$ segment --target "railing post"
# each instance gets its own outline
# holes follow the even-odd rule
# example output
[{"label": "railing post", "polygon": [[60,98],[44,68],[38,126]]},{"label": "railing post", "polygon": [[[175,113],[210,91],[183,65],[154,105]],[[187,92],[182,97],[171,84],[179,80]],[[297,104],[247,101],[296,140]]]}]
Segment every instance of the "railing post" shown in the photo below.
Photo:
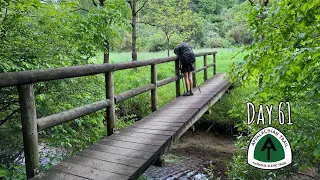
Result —
[{"label": "railing post", "polygon": [[156,111],[157,109],[157,75],[156,66],[157,65],[153,64],[151,66],[151,83],[155,85],[155,88],[151,90],[151,106],[152,112]]},{"label": "railing post", "polygon": [[108,72],[105,74],[106,88],[106,98],[109,99],[110,99],[110,103],[109,107],[107,107],[106,117],[107,121],[107,132],[108,136],[112,135],[114,133],[115,121],[115,108],[114,91],[114,85],[113,72]]},{"label": "railing post", "polygon": [[[207,67],[204,69],[204,81],[208,80],[207,79]],[[207,66],[207,56],[205,54],[204,56],[204,64],[203,62],[204,66]]]},{"label": "railing post", "polygon": [[196,61],[194,64],[194,70],[192,74],[193,78],[193,88],[195,88],[197,83],[196,82],[196,68],[197,70],[196,65]]},{"label": "railing post", "polygon": [[23,135],[23,140],[25,156],[25,163],[26,169],[27,179],[32,178],[37,172],[39,167],[39,163],[38,140],[38,135],[36,118],[36,109],[34,95],[33,84],[30,84],[26,85],[22,85],[18,86],[19,97],[21,116],[22,131]]},{"label": "railing post", "polygon": [[213,64],[214,62],[213,71],[213,75],[216,75],[216,53],[214,53],[213,56]]},{"label": "railing post", "polygon": [[175,60],[175,73],[178,78],[176,81],[176,97],[180,96],[180,73],[179,64],[179,60]]}]

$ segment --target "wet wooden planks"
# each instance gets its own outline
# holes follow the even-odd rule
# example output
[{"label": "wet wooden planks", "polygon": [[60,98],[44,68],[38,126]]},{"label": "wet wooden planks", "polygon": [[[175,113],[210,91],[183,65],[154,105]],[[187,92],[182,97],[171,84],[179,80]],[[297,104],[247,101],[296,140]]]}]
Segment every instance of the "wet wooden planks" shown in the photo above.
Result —
[{"label": "wet wooden planks", "polygon": [[197,87],[193,89],[194,96],[181,96],[172,101],[159,110],[128,127],[121,130],[115,134],[105,138],[70,158],[57,165],[48,171],[38,175],[31,179],[99,179],[116,179],[137,179],[170,145],[173,141],[187,130],[195,121],[199,119],[204,112],[223,94],[230,85],[230,82],[225,78],[225,74],[218,74],[204,83],[200,86],[201,94]]}]

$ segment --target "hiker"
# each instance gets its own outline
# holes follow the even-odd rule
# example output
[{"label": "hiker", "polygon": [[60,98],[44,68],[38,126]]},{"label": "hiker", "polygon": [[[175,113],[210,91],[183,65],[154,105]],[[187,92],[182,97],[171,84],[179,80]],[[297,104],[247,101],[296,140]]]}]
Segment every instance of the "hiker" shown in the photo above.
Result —
[{"label": "hiker", "polygon": [[185,42],[184,42],[174,49],[174,53],[177,55],[181,65],[181,67],[180,69],[183,74],[185,79],[187,92],[186,92],[182,95],[186,96],[190,96],[193,95],[192,89],[193,85],[192,75],[192,71],[194,71],[194,67],[193,64],[195,61],[195,56],[190,45]]}]

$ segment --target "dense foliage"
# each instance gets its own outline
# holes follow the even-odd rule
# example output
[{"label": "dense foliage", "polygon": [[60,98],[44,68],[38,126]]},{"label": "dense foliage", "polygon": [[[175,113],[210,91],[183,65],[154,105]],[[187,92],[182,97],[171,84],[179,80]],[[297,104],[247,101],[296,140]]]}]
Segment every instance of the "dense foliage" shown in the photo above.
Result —
[{"label": "dense foliage", "polygon": [[[242,120],[237,126],[246,136],[239,136],[237,144],[239,148],[238,154],[234,158],[229,177],[232,179],[266,179],[275,177],[282,178],[285,176],[291,176],[296,172],[305,170],[306,167],[320,169],[320,121],[318,114],[320,110],[320,93],[320,89],[318,81],[320,77],[320,58],[319,39],[320,1],[284,0],[282,1],[273,1],[266,5],[246,3],[247,16],[246,14],[246,20],[254,38],[254,43],[247,48],[248,53],[243,62],[234,66],[230,76],[233,82],[250,91],[251,95],[234,105],[234,108],[230,111],[232,115]],[[250,101],[257,105],[261,104],[268,105],[273,104],[276,109],[281,101],[286,101],[291,103],[293,125],[280,125],[277,113],[274,113],[272,126],[281,130],[287,137],[291,145],[293,153],[293,163],[283,169],[274,171],[259,170],[250,166],[246,163],[246,158],[247,146],[252,136],[263,126],[255,124],[248,126],[246,120],[246,101]],[[285,119],[288,120],[288,114]]]},{"label": "dense foliage", "polygon": [[179,1],[175,0],[165,1],[160,0],[158,1],[150,1],[146,7],[140,12],[140,18],[138,18],[137,31],[137,46],[139,50],[158,51],[168,49],[168,38],[169,40],[169,45],[171,49],[183,40],[187,41],[194,47],[206,47],[210,48],[223,47],[229,47],[232,45],[238,45],[251,43],[252,39],[243,20],[235,18],[237,13],[242,9],[241,1],[232,0],[224,1],[190,0]]},{"label": "dense foliage", "polygon": [[[162,30],[165,36],[167,44],[168,56],[171,49],[179,44],[184,40],[189,42],[193,39],[201,32],[202,20],[197,14],[190,10],[188,6],[189,0],[178,1],[174,0],[166,0],[164,1],[160,0],[158,1],[149,1],[148,7],[147,16],[145,16],[145,20],[148,25],[156,26]],[[174,41],[175,43],[170,42]]]},{"label": "dense foliage", "polygon": [[[91,57],[104,50],[104,42],[108,41],[114,48],[118,42],[117,29],[126,26],[127,12],[126,3],[120,0],[108,2],[108,6],[87,5],[85,10],[82,1],[51,1],[41,2],[37,0],[0,0],[0,7],[0,72],[59,67],[88,64]],[[100,100],[104,98],[102,92],[104,81],[102,77],[96,77],[71,79],[39,83],[35,85],[37,112],[39,118],[44,116],[63,111]],[[22,144],[20,119],[17,92],[16,88],[0,88],[0,131],[1,137],[0,144],[0,177],[21,178],[20,175],[24,168],[20,167],[23,149]],[[103,121],[105,113],[101,111],[69,123],[41,132],[41,136],[45,137],[46,144],[52,144],[67,148],[71,148],[76,151],[99,139],[105,132]],[[87,84],[87,88],[83,88],[83,84]]]}]

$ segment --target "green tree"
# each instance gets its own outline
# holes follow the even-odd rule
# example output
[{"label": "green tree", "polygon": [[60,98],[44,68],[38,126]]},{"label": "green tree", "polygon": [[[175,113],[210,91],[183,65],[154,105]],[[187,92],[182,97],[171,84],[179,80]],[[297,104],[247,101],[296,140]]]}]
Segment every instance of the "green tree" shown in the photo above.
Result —
[{"label": "green tree", "polygon": [[[250,89],[251,93],[247,100],[257,104],[279,104],[280,101],[287,101],[293,104],[291,117],[295,120],[293,125],[280,126],[278,122],[271,124],[286,134],[290,143],[293,153],[293,164],[282,169],[272,171],[258,170],[247,165],[245,157],[248,140],[262,127],[255,125],[248,126],[245,122],[238,123],[237,127],[246,133],[248,136],[238,136],[238,144],[240,150],[234,158],[234,162],[229,177],[231,179],[237,178],[242,179],[262,179],[270,177],[275,177],[281,179],[285,176],[292,176],[292,174],[302,170],[307,167],[317,168],[319,173],[320,167],[320,153],[319,140],[320,134],[319,111],[320,89],[319,83],[320,55],[319,42],[320,1],[284,0],[282,1],[262,1],[251,1],[246,3],[246,20],[254,39],[254,43],[247,47],[248,54],[241,63],[235,65],[230,73],[230,78],[234,83],[238,83],[246,89]],[[243,105],[233,106],[232,115],[241,119],[245,119],[243,111]],[[279,119],[275,114],[273,119]]]},{"label": "green tree", "polygon": [[258,5],[252,6],[248,5],[249,12],[247,16],[247,20],[249,27],[253,33],[255,43],[248,47],[250,54],[246,56],[243,64],[237,68],[237,73],[233,79],[245,82],[251,79],[258,79],[263,76],[263,81],[259,90],[259,94],[265,96],[265,100],[273,98],[297,99],[307,97],[315,97],[319,98],[319,87],[317,81],[320,75],[318,72],[320,51],[319,46],[319,28],[318,28],[320,13],[319,7],[320,3],[316,1],[310,1],[306,2],[298,0],[297,2],[289,1],[283,1],[275,2],[266,7]]},{"label": "green tree", "polygon": [[198,32],[202,26],[202,19],[198,17],[198,15],[188,8],[189,0],[184,0],[180,1],[174,0],[165,0],[167,1],[159,0],[156,1],[149,1],[149,6],[147,14],[145,18],[145,22],[149,25],[155,26],[162,30],[166,38],[168,51],[168,56],[170,55],[169,53],[171,45],[171,40],[174,39],[175,43],[172,45],[176,45],[184,40],[189,41],[194,37],[196,37]]},{"label": "green tree", "polygon": [[223,9],[227,9],[232,7],[236,4],[236,0],[192,0],[191,3],[192,1],[194,11],[196,12],[203,17],[211,22],[220,22],[222,21],[219,16]]},{"label": "green tree", "polygon": [[[90,5],[84,7],[84,1],[49,1],[41,3],[37,0],[0,0],[0,72],[21,71],[33,69],[50,68],[86,64],[90,63],[89,58],[104,50],[106,39],[114,47],[117,43],[118,34],[117,29],[127,24],[128,9],[125,1],[105,1],[105,7]],[[103,82],[101,77],[70,79],[35,84],[35,90],[38,118],[44,116],[63,111],[102,99],[101,86]],[[16,88],[0,88],[0,140],[1,144],[0,157],[0,178],[4,169],[11,171],[5,175],[15,179],[24,171],[17,167],[17,158],[22,152],[22,143],[18,98]],[[71,123],[66,124],[41,132],[42,136],[50,137],[54,144],[77,150],[98,139],[105,131],[103,124],[103,111],[81,118]],[[87,88],[82,88],[85,83]]]},{"label": "green tree", "polygon": [[93,4],[97,7],[91,9],[88,13],[85,19],[80,18],[81,23],[82,27],[82,31],[86,32],[86,36],[87,44],[94,45],[93,49],[96,51],[104,51],[104,63],[109,62],[110,47],[117,46],[121,40],[120,35],[118,32],[118,29],[124,26],[128,26],[129,9],[127,6],[125,1],[121,0],[99,0],[99,5],[93,1]]},{"label": "green tree", "polygon": [[[135,0],[128,0],[127,2],[129,3],[131,11],[131,18],[132,36],[132,48],[131,46],[132,54],[132,61],[137,61],[137,52],[136,43],[137,37],[136,32],[137,20],[137,16],[139,12],[142,8],[144,8],[148,1],[149,0],[140,1],[142,2]],[[139,6],[137,10],[137,3],[142,3],[140,7]]]}]

